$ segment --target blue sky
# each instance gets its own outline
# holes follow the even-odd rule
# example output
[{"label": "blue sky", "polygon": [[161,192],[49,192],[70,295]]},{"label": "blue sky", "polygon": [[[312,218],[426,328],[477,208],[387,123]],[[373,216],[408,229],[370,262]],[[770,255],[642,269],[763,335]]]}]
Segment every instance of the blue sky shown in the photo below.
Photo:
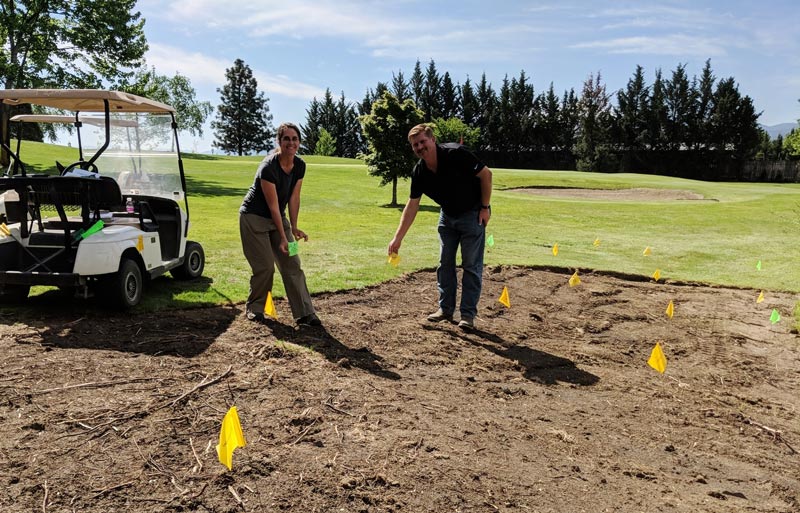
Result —
[{"label": "blue sky", "polygon": [[[162,74],[182,73],[190,78],[199,98],[217,104],[225,70],[239,57],[252,68],[261,90],[267,94],[276,125],[282,121],[305,122],[305,110],[313,96],[321,97],[327,87],[355,102],[379,81],[390,82],[393,73],[401,69],[408,78],[417,59],[425,66],[433,58],[440,73],[448,70],[455,82],[477,81],[484,72],[497,91],[505,74],[512,78],[524,69],[538,93],[553,85],[558,94],[572,87],[578,92],[589,74],[600,72],[609,92],[623,88],[639,63],[644,67],[649,85],[659,67],[667,78],[679,63],[686,65],[689,76],[699,75],[707,58],[717,78],[735,77],[742,93],[751,96],[766,126],[800,119],[800,36],[796,30],[800,19],[799,1],[646,1],[630,2],[466,0],[424,1],[297,0],[277,2],[269,0],[140,0],[137,7],[146,19],[145,31],[150,47],[145,59]],[[189,151],[209,150],[213,136],[209,128],[202,141],[187,137],[183,147]]]}]

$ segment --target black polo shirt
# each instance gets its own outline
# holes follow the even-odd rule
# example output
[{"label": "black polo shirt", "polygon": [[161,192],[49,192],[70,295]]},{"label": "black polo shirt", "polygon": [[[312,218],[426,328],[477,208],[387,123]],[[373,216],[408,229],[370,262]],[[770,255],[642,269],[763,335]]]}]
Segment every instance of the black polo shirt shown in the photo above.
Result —
[{"label": "black polo shirt", "polygon": [[480,179],[475,176],[486,166],[477,157],[460,144],[454,143],[436,144],[437,158],[437,169],[436,173],[429,170],[421,158],[412,171],[410,198],[415,199],[419,198],[424,194],[440,205],[443,211],[450,216],[457,216],[471,210],[479,208],[481,201],[481,192]]},{"label": "black polo shirt", "polygon": [[[245,196],[239,212],[259,215],[271,220],[271,213],[261,187],[261,179],[275,184],[281,217],[286,217],[285,208],[298,181],[303,179],[306,169],[306,163],[295,155],[293,168],[290,173],[286,174],[280,166],[278,154],[271,154],[264,158],[257,169],[253,183]],[[277,223],[281,220],[272,220]]]}]

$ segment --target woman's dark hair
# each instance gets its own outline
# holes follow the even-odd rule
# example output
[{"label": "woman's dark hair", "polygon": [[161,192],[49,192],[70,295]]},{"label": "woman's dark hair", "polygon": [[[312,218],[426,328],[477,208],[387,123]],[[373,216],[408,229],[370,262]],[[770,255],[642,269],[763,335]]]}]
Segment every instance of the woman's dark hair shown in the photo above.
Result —
[{"label": "woman's dark hair", "polygon": [[277,134],[278,144],[287,129],[291,129],[295,131],[302,141],[301,132],[298,126],[293,123],[289,122],[284,122],[278,127]]}]

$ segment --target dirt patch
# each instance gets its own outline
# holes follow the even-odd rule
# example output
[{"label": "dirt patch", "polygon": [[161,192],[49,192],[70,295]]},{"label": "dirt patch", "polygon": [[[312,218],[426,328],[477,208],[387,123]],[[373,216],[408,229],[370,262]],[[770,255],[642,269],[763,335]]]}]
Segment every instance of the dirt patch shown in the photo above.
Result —
[{"label": "dirt patch", "polygon": [[569,188],[553,187],[527,187],[523,188],[508,189],[512,191],[545,196],[593,199],[615,201],[662,201],[685,200],[703,200],[704,196],[695,192],[683,190],[645,188],[607,189]]},{"label": "dirt patch", "polygon": [[[41,303],[41,317],[29,318],[13,312],[2,315],[0,345],[3,357],[0,385],[0,510],[32,512],[233,512],[237,511],[346,512],[430,511],[509,512],[797,512],[800,508],[800,430],[796,417],[800,390],[800,343],[788,324],[796,297],[768,291],[765,302],[756,304],[757,291],[625,280],[600,274],[584,274],[578,287],[567,285],[570,272],[505,267],[487,270],[477,332],[462,332],[454,324],[427,324],[423,317],[435,307],[435,278],[433,272],[414,273],[376,287],[315,297],[325,327],[297,329],[282,323],[256,324],[243,319],[240,306],[140,315],[113,315]],[[218,463],[215,452],[221,419],[231,403],[238,407],[248,445],[235,453],[232,473]],[[645,365],[655,341],[662,342],[669,363],[665,375]],[[496,302],[504,285],[510,290],[510,310]],[[773,326],[768,318],[774,308],[785,318]],[[674,319],[664,313],[670,299],[675,305]],[[288,304],[277,301],[278,312],[288,316]]]}]

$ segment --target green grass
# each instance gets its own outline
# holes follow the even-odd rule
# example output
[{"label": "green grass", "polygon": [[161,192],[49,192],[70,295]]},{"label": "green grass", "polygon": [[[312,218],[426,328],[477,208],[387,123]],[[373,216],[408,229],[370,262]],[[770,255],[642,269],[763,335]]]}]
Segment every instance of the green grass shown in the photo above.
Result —
[{"label": "green grass", "polygon": [[[666,279],[742,287],[800,292],[800,271],[794,260],[800,252],[800,240],[796,235],[800,221],[800,184],[711,183],[651,175],[508,170],[494,169],[493,217],[487,231],[494,236],[495,246],[487,251],[486,264],[541,265],[626,272],[649,276],[658,268]],[[310,235],[309,243],[300,242],[300,253],[311,292],[340,290],[371,285],[417,269],[435,267],[439,253],[435,226],[439,209],[425,197],[415,223],[403,243],[399,268],[386,264],[386,248],[396,229],[401,209],[388,207],[392,191],[367,174],[366,167],[359,160],[308,156],[299,226]],[[139,309],[150,310],[244,301],[248,290],[249,268],[241,252],[238,230],[238,208],[261,157],[240,157],[185,155],[191,217],[190,238],[204,245],[207,261],[204,279],[194,283],[176,282],[168,277],[157,279]],[[707,199],[646,202],[543,197],[511,190],[531,186],[610,188],[642,187],[687,190],[702,194]],[[38,171],[53,166],[54,159],[70,162],[75,149],[30,143],[23,146],[25,159]],[[399,183],[398,196],[403,203],[410,187],[406,181]],[[649,245],[653,255],[644,258],[641,251]],[[552,244],[559,243],[559,255],[552,256]],[[279,278],[274,295],[283,296]],[[592,243],[597,237],[602,241],[597,248]],[[761,271],[756,270],[757,261],[763,262]]]}]

